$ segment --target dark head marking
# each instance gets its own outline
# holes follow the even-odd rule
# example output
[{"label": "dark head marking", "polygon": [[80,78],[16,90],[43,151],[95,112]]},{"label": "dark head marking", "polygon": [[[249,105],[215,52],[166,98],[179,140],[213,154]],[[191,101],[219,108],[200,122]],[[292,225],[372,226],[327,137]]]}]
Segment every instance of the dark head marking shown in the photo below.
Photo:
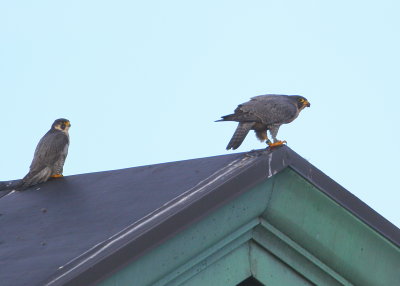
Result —
[{"label": "dark head marking", "polygon": [[64,118],[59,118],[61,119],[56,119],[52,125],[53,130],[57,125],[58,127],[58,124],[63,131],[66,127],[70,127],[71,125],[69,120]]}]

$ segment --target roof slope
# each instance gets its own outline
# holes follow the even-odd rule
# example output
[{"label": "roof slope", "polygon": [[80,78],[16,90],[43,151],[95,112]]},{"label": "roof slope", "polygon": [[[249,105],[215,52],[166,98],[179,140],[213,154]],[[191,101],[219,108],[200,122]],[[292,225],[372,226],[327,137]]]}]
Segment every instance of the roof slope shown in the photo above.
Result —
[{"label": "roof slope", "polygon": [[[400,233],[397,228],[302,158],[286,146],[272,151],[258,151],[183,161],[111,171],[78,175],[66,177],[43,184],[38,188],[18,193],[14,192],[0,199],[0,278],[3,285],[88,285],[98,279],[99,273],[103,274],[120,267],[161,243],[166,239],[257,184],[287,167],[291,168],[388,239],[400,247]],[[129,248],[129,257],[125,253]]]}]

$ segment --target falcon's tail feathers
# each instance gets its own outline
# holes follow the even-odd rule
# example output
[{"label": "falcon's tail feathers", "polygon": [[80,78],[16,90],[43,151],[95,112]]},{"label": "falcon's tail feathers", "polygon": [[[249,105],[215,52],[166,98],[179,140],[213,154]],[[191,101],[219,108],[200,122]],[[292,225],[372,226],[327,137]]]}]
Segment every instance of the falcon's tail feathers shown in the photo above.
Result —
[{"label": "falcon's tail feathers", "polygon": [[13,180],[11,181],[4,181],[0,182],[0,191],[8,191],[12,190],[17,189],[21,186],[22,180]]},{"label": "falcon's tail feathers", "polygon": [[215,122],[228,121],[236,121],[236,117],[235,114],[229,114],[231,115],[226,115],[221,117],[221,119],[215,121]]},{"label": "falcon's tail feathers", "polygon": [[244,122],[246,123],[240,122],[236,130],[226,148],[227,150],[231,149],[235,150],[236,149],[241,145],[248,133],[250,131],[254,124],[253,122]]}]

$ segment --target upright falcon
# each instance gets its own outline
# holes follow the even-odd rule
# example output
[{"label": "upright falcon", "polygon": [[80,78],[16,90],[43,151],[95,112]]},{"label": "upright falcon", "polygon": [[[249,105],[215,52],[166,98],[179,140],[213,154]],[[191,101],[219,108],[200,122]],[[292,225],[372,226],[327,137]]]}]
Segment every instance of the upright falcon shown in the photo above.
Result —
[{"label": "upright falcon", "polygon": [[[293,121],[305,107],[310,107],[310,104],[306,98],[298,95],[286,95],[268,94],[254,97],[249,101],[239,105],[232,114],[220,117],[223,119],[216,121],[234,121],[239,122],[238,126],[226,148],[227,150],[231,149],[235,150],[240,146],[250,130],[254,130],[258,139],[263,142],[264,140],[271,147],[279,146],[287,142],[285,141],[281,141],[276,138],[279,128],[283,124],[289,123]],[[272,143],[268,138],[267,133],[268,129],[272,137],[273,141]]]},{"label": "upright falcon", "polygon": [[51,177],[55,178],[62,177],[64,163],[68,152],[69,142],[69,135],[68,131],[71,126],[70,121],[63,118],[61,118],[54,121],[49,131],[42,137],[37,146],[34,155],[28,174],[23,179],[9,182],[0,182],[0,191],[13,189],[19,191],[24,190],[29,187],[46,181]]}]

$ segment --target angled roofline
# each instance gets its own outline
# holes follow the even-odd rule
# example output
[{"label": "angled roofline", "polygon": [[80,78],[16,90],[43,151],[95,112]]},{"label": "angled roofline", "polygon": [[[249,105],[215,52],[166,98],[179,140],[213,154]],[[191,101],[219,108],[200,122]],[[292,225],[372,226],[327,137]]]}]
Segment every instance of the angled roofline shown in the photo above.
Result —
[{"label": "angled roofline", "polygon": [[330,178],[288,147],[284,146],[271,151],[265,150],[259,150],[243,153],[243,156],[229,164],[181,195],[142,219],[76,258],[61,269],[43,285],[93,285],[119,270],[176,234],[209,214],[216,209],[244,193],[256,185],[288,167],[292,169],[324,193],[391,242],[400,248],[400,233],[399,229],[359,199]]}]

